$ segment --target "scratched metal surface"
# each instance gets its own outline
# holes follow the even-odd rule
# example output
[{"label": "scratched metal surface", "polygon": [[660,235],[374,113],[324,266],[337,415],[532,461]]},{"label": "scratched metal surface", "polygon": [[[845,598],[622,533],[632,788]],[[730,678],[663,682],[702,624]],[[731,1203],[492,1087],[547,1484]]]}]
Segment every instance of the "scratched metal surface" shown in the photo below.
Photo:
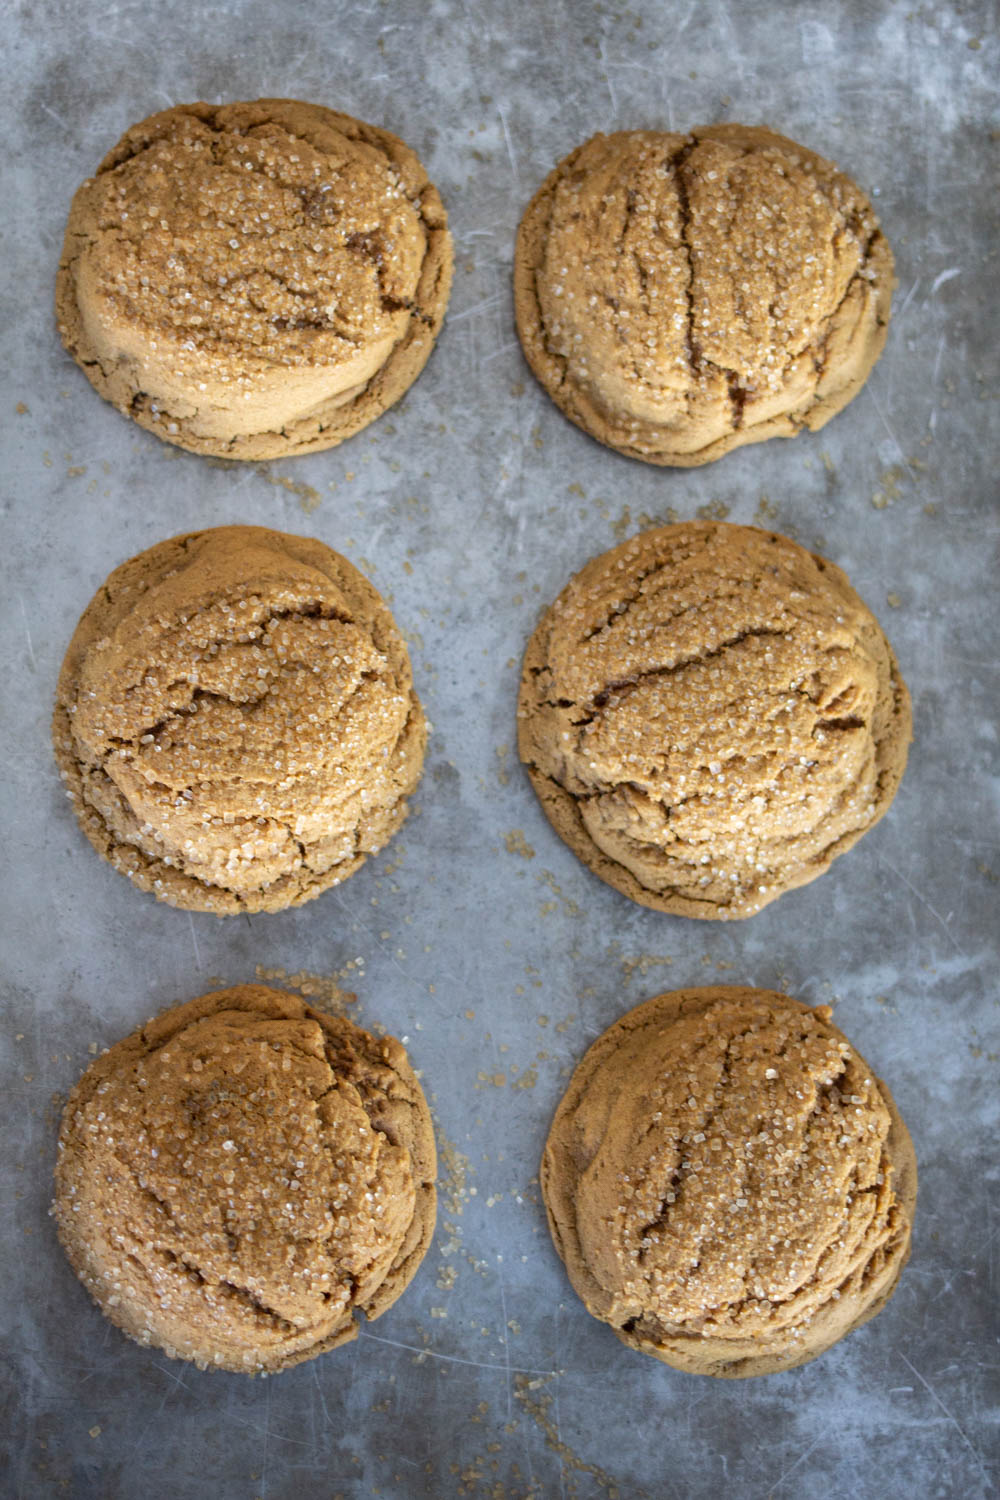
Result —
[{"label": "scratched metal surface", "polygon": [[[5,895],[3,1316],[5,1493],[26,1497],[409,1496],[963,1496],[993,1495],[997,1454],[997,826],[995,816],[996,572],[995,174],[997,45],[993,4],[659,3],[633,10],[583,2],[305,4],[27,0],[4,11],[3,474],[8,887]],[[640,910],[590,876],[550,831],[513,756],[516,665],[538,612],[576,568],[648,517],[693,516],[705,505],[782,529],[838,561],[885,623],[915,694],[917,742],[892,814],[831,872],[743,925],[700,924]],[[351,1347],[266,1382],[199,1372],[132,1345],[104,1323],[66,1267],[47,1216],[56,1106],[90,1057],[162,1006],[253,975],[258,967],[344,976],[366,1018],[410,1039],[446,1147],[439,1237],[409,1293]],[[731,1384],[688,1378],[626,1350],[576,1302],[550,1245],[533,1178],[551,1112],[582,1050],[621,1011],[663,988],[708,981],[750,982],[837,1006],[837,1020],[892,1086],[917,1143],[922,1180],[913,1259],[888,1310],[817,1363],[779,1378]],[[103,405],[59,347],[49,311],[53,276],[70,194],[129,123],[168,103],[265,95],[313,98],[391,127],[417,148],[448,203],[459,255],[450,315],[432,363],[397,410],[338,451],[261,467],[215,467],[161,445]],[[434,733],[416,815],[384,856],[304,910],[251,921],[191,917],[153,903],[97,860],[71,822],[49,755],[47,719],[59,662],[78,615],[112,565],[170,533],[235,520],[314,533],[368,569],[406,631]],[[555,160],[597,128],[688,125],[722,119],[765,121],[836,160],[876,194],[901,279],[888,348],[863,394],[821,434],[746,449],[698,472],[651,470],[599,448],[566,422],[531,380],[515,342],[510,291],[513,232],[529,195]]]}]

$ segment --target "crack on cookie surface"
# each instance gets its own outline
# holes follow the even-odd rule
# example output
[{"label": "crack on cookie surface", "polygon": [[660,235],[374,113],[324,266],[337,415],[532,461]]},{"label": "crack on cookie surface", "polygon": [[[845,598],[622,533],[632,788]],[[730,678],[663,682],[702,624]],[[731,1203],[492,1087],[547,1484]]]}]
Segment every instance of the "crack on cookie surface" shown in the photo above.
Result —
[{"label": "crack on cookie surface", "polygon": [[[644,131],[597,137],[578,148],[550,174],[524,215],[518,239],[515,286],[518,328],[529,364],[568,416],[592,435],[627,455],[658,463],[686,465],[706,462],[743,443],[820,426],[858,391],[884,342],[892,284],[892,258],[863,195],[827,162],[793,143],[764,130],[735,126],[699,128],[686,137]],[[716,245],[712,216],[730,196],[738,212],[759,192],[759,215],[772,213],[762,182],[778,184],[784,196],[768,256],[741,266],[733,244]],[[723,263],[716,254],[732,259],[733,308],[717,307],[711,277]],[[816,218],[816,253],[805,258],[823,274],[803,278],[800,250],[788,237],[804,233]],[[771,278],[765,331],[755,332],[753,302]],[[798,319],[819,317],[813,343],[797,344]],[[760,337],[753,369],[743,369],[739,348]],[[680,254],[686,267],[675,289],[684,313],[670,300]],[[836,283],[856,249],[856,262],[838,294]],[[731,356],[719,345],[719,329],[727,329]],[[656,202],[639,200],[639,184],[655,193]],[[782,288],[789,289],[795,312],[784,304]],[[594,209],[587,191],[605,196]],[[664,292],[659,312],[653,304],[658,287]]]},{"label": "crack on cookie surface", "polygon": [[[57,291],[57,315],[65,345],[103,396],[159,437],[195,451],[256,460],[330,446],[357,431],[403,394],[425,364],[443,319],[451,279],[451,245],[443,206],[414,154],[388,133],[317,106],[265,99],[254,104],[179,107],[134,126],[77,195],[70,216]],[[109,355],[121,346],[130,352],[124,369]]]},{"label": "crack on cookie surface", "polygon": [[685,523],[647,533],[585,566],[541,620],[525,655],[519,711],[519,751],[552,825],[596,874],[643,904],[693,915],[748,916],[785,891],[814,878],[882,816],[901,778],[911,723],[895,660],[876,623],[843,577],[785,538],[716,523]]},{"label": "crack on cookie surface", "polygon": [[715,1375],[750,1375],[793,1366],[814,1356],[879,1310],[889,1297],[907,1256],[916,1184],[912,1145],[889,1095],[822,1010],[811,1012],[786,996],[746,989],[715,987],[664,994],[635,1008],[598,1039],[578,1065],[553,1123],[542,1164],[542,1188],[553,1236],[576,1289],[593,1315],[608,1321],[626,1342],[680,1368]]},{"label": "crack on cookie surface", "polygon": [[61,1131],[55,1209],[61,1239],[74,1267],[107,1315],[133,1337],[202,1364],[236,1370],[282,1369],[355,1336],[354,1310],[375,1317],[405,1289],[427,1244],[435,1215],[433,1138],[426,1103],[402,1047],[391,1038],[377,1040],[345,1020],[315,1011],[296,997],[242,985],[175,1008],[111,1049],[90,1067],[67,1102]]},{"label": "crack on cookie surface", "polygon": [[255,528],[223,528],[162,544],[119,569],[93,600],[67,653],[53,727],[57,756],[82,826],[93,844],[137,884],[176,904],[216,911],[272,909],[310,898],[350,874],[398,828],[422,764],[424,724],[403,642],[380,598],[359,573],[323,545]]}]

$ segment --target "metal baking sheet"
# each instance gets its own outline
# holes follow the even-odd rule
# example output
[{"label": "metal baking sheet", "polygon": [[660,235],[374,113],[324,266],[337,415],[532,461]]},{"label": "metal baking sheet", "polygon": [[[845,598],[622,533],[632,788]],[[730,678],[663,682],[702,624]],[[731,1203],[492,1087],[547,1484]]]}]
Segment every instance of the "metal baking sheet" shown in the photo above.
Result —
[{"label": "metal baking sheet", "polygon": [[[996,596],[996,10],[991,3],[628,3],[424,0],[347,4],[14,0],[3,14],[3,468],[6,829],[3,1216],[4,1493],[25,1497],[495,1497],[992,1496],[997,1463],[997,1013]],[[651,520],[702,514],[776,527],[837,561],[883,621],[915,696],[915,743],[892,813],[824,877],[741,924],[696,923],[639,909],[589,875],[550,830],[516,761],[514,706],[521,651],[541,608],[585,560]],[[161,1007],[266,971],[356,991],[355,1015],[405,1037],[432,1099],[443,1161],[437,1241],[407,1295],[350,1347],[266,1381],[199,1371],[128,1343],[92,1306],[62,1257],[47,1213],[59,1102],[92,1056]],[[714,981],[748,982],[835,1005],[836,1020],[891,1085],[914,1136],[922,1173],[913,1258],[887,1311],[818,1361],[790,1374],[735,1384],[688,1377],[628,1351],[576,1301],[548,1239],[535,1172],[551,1113],[581,1052],[621,1011],[664,988]],[[338,450],[282,463],[220,466],[166,447],[102,403],[60,347],[50,312],[54,271],[71,193],[128,125],[166,104],[268,95],[314,99],[387,126],[417,148],[448,205],[458,253],[450,316],[426,372],[393,412]],[[169,534],[237,520],[319,535],[369,573],[405,630],[434,732],[415,813],[397,840],[343,887],[283,916],[219,920],[158,906],[97,859],[72,822],[49,751],[49,715],[59,662],[80,612],[113,565]],[[899,285],[887,350],[860,397],[819,434],[747,448],[699,471],[656,470],[614,455],[568,425],[529,375],[515,337],[510,289],[514,230],[529,196],[555,161],[596,129],[763,121],[834,159],[873,193],[897,260]]]}]

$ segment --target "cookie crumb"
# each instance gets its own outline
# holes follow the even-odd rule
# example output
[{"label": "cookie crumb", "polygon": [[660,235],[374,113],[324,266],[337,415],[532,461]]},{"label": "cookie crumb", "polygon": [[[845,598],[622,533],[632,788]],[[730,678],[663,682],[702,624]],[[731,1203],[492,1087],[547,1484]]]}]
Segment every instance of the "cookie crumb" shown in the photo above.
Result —
[{"label": "cookie crumb", "polygon": [[535,850],[526,840],[523,830],[518,827],[509,831],[504,837],[504,844],[509,853],[516,854],[526,859],[531,859],[535,857]]}]

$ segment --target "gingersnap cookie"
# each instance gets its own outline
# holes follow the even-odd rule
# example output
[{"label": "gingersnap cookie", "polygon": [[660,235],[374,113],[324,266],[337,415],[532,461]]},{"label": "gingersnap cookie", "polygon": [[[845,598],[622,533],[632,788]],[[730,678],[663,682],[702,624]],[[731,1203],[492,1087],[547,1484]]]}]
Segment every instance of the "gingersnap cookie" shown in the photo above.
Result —
[{"label": "gingersnap cookie", "polygon": [[136,885],[175,906],[218,914],[277,910],[306,901],[348,877],[391,837],[406,816],[406,801],[421,772],[427,730],[404,641],[378,592],[346,559],[316,540],[250,526],[230,526],[182,535],[160,543],[115,569],[88,606],[70,643],[60,676],[53,729],[56,756],[76,816],[93,846]]},{"label": "gingersnap cookie", "polygon": [[312,103],[267,99],[219,106],[198,103],[161,111],[131,128],[77,192],[71,206],[57,283],[56,314],[64,345],[102,396],[160,438],[198,453],[262,461],[330,447],[365,427],[405,392],[421,372],[441,327],[450,289],[452,253],[444,206],[414,152],[389,132]]},{"label": "gingersnap cookie", "polygon": [[820,428],[858,393],[885,343],[894,278],[892,255],[867,197],[828,161],[768,129],[731,124],[697,128],[686,135],[641,130],[594,136],[559,163],[532,199],[519,228],[515,265],[515,310],[521,342],[533,372],[562,411],[591,436],[629,456],[662,465],[689,466],[706,463],[743,444]]},{"label": "gingersnap cookie", "polygon": [[743,918],[822,873],[887,811],[903,774],[911,731],[910,699],[886,637],[841,570],[787,538],[752,528],[713,522],[686,522],[646,532],[586,564],[547,611],[526,648],[519,704],[519,750],[546,814],[559,835],[600,878],[647,907],[700,918]]},{"label": "gingersnap cookie", "polygon": [[345,1019],[320,1012],[298,998],[253,984],[209,994],[165,1013],[93,1061],[71,1094],[62,1119],[53,1206],[59,1235],[73,1268],[106,1316],[133,1339],[199,1365],[247,1373],[282,1370],[357,1337],[359,1311],[374,1319],[395,1302],[412,1279],[430,1243],[436,1215],[434,1138],[426,1100],[401,1044],[392,1037],[378,1039]]},{"label": "gingersnap cookie", "polygon": [[553,1121],[541,1168],[541,1185],[553,1239],[575,1289],[592,1315],[610,1324],[622,1341],[683,1371],[729,1378],[775,1373],[809,1361],[876,1314],[891,1296],[908,1255],[918,1179],[912,1142],[888,1090],[832,1023],[829,1007],[810,1008],[780,993],[726,986],[664,993],[628,1012],[593,1044],[575,1071]]}]

